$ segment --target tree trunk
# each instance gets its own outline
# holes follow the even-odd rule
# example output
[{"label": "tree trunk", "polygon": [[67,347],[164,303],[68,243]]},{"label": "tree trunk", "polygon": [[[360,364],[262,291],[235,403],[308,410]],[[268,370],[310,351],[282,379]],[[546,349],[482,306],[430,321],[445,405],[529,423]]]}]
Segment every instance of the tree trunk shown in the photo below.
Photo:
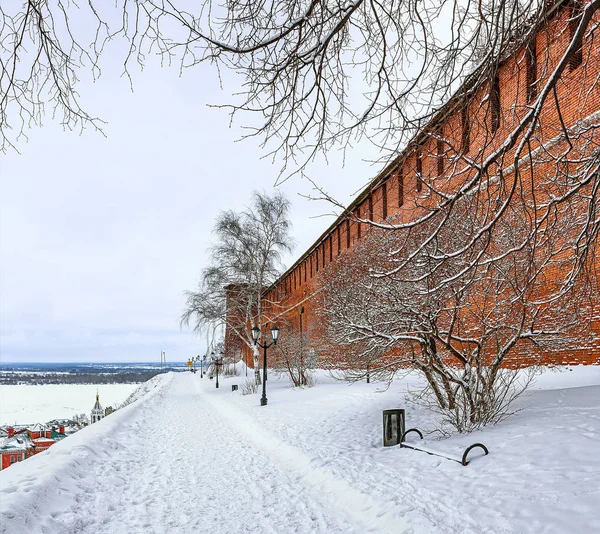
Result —
[{"label": "tree trunk", "polygon": [[436,379],[430,369],[425,366],[421,366],[421,370],[422,370],[437,400],[440,407],[444,409],[448,408],[446,400],[438,386]]},{"label": "tree trunk", "polygon": [[261,385],[262,383],[260,374],[259,363],[259,355],[258,346],[255,345],[253,349],[254,368],[255,376],[255,381],[256,385]]}]

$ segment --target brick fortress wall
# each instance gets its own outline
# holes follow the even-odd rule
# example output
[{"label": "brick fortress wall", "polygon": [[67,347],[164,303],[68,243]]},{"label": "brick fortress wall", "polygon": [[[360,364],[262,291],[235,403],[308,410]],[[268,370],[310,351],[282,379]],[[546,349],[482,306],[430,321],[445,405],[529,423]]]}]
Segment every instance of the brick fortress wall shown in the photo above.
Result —
[{"label": "brick fortress wall", "polygon": [[[279,302],[279,306],[271,311],[271,318],[295,332],[299,332],[301,308],[304,332],[312,332],[315,336],[323,326],[315,311],[315,298],[323,284],[323,276],[336,262],[344,260],[356,244],[368,234],[370,227],[355,220],[352,216],[382,222],[387,220],[406,221],[413,219],[431,200],[427,181],[440,190],[451,190],[466,180],[457,166],[455,154],[460,149],[465,156],[480,159],[499,145],[529,109],[529,105],[537,96],[530,80],[543,80],[551,73],[565,53],[569,39],[569,22],[573,7],[568,3],[563,3],[528,46],[517,50],[503,61],[495,78],[473,89],[462,102],[452,101],[439,111],[430,125],[396,158],[388,165],[347,210],[296,262],[265,295],[265,302]],[[600,123],[600,40],[597,31],[587,34],[582,46],[581,61],[571,64],[558,85],[556,95],[561,107],[545,104],[532,149],[553,143],[562,133],[561,119],[568,129],[586,120]],[[584,346],[574,346],[542,351],[542,361],[547,364],[600,363],[600,310],[597,304],[589,304],[582,319],[590,327],[590,342]],[[243,354],[248,364],[252,365],[251,352],[228,335],[227,340],[232,350]],[[600,133],[592,133],[586,139],[586,150],[599,149]],[[534,185],[548,171],[542,162],[533,166]],[[597,258],[592,258],[593,285],[598,287],[600,280]],[[532,353],[517,350],[516,355],[523,358],[538,356]],[[600,17],[597,12],[589,27],[600,24]]]}]

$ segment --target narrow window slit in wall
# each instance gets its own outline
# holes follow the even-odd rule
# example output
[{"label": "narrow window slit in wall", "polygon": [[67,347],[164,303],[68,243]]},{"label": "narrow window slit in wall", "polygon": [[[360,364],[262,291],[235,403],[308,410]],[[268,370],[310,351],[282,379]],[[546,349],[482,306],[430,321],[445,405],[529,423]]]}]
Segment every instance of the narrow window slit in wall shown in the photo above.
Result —
[{"label": "narrow window slit in wall", "polygon": [[404,198],[403,175],[403,167],[400,167],[397,172],[398,182],[398,207],[402,206],[404,202]]},{"label": "narrow window slit in wall", "polygon": [[422,154],[420,149],[417,153],[416,160],[416,189],[419,193],[422,189]]},{"label": "narrow window slit in wall", "polygon": [[[574,38],[582,16],[581,0],[572,0],[572,3],[570,11],[569,28],[570,41],[572,42]],[[572,54],[569,61],[570,68],[571,72],[581,65],[583,61],[583,49],[581,43]]]},{"label": "narrow window slit in wall", "polygon": [[444,148],[443,133],[443,129],[440,125],[437,130],[438,139],[437,140],[437,171],[438,177],[442,177],[444,174]]},{"label": "narrow window slit in wall", "polygon": [[537,56],[536,41],[535,36],[529,41],[526,50],[526,89],[527,103],[531,104],[537,96]]},{"label": "narrow window slit in wall", "polygon": [[468,103],[466,100],[461,110],[461,124],[462,132],[461,147],[463,154],[469,153],[470,149],[470,131],[469,114]]},{"label": "narrow window slit in wall", "polygon": [[492,83],[490,91],[491,120],[491,130],[493,134],[499,129],[500,123],[500,112],[501,108],[500,89],[500,81],[498,75],[496,75]]},{"label": "narrow window slit in wall", "polygon": [[384,221],[386,220],[388,215],[387,210],[387,181],[382,184],[381,188],[382,194],[382,217]]},{"label": "narrow window slit in wall", "polygon": [[348,218],[346,221],[346,248],[349,249],[351,245],[350,223],[350,221]]}]

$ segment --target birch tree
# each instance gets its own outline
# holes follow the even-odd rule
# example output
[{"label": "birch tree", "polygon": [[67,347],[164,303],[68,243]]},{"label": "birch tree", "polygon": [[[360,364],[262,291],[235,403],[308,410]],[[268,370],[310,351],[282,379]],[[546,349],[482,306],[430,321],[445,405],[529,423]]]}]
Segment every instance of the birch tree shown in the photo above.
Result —
[{"label": "birch tree", "polygon": [[230,210],[222,212],[217,219],[214,230],[216,241],[210,251],[210,263],[202,272],[199,288],[186,292],[186,305],[181,319],[182,325],[192,325],[197,331],[217,326],[225,328],[225,335],[237,340],[253,351],[256,384],[261,382],[258,363],[259,351],[252,339],[251,328],[258,327],[264,331],[267,325],[267,317],[263,296],[266,290],[276,279],[281,271],[283,254],[291,251],[293,242],[289,234],[291,227],[289,219],[289,201],[279,192],[269,195],[265,193],[255,192],[250,206],[239,212]]}]

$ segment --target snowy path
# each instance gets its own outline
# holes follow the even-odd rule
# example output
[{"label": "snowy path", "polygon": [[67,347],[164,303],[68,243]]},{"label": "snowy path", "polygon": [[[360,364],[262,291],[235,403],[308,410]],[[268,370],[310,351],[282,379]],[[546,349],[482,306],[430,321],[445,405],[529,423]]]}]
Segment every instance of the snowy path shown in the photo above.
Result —
[{"label": "snowy path", "polygon": [[[23,517],[19,511],[4,513],[3,531],[10,532],[12,526],[36,527],[39,532],[92,532],[96,533],[175,532],[231,533],[254,532],[267,533],[360,532],[379,531],[389,525],[365,518],[350,504],[357,498],[348,487],[350,503],[340,500],[335,488],[325,486],[323,492],[301,472],[273,459],[267,451],[242,435],[201,390],[197,378],[191,374],[178,374],[146,400],[117,425],[115,433],[105,436],[95,453],[70,466],[56,478],[57,495],[36,494],[34,510]],[[25,478],[24,483],[33,486],[33,481]],[[109,423],[110,418],[93,426]]]},{"label": "snowy path", "polygon": [[86,428],[31,459],[0,472],[0,533],[7,533],[205,533],[371,533],[398,532],[414,534],[551,534],[600,532],[600,457],[597,453],[600,436],[600,367],[546,373],[538,390],[520,400],[521,411],[502,424],[466,436],[454,435],[435,446],[454,453],[477,440],[487,444],[491,455],[475,460],[467,469],[453,462],[406,449],[381,447],[381,410],[405,405],[409,424],[427,425],[431,414],[409,403],[403,394],[412,382],[396,381],[384,392],[377,384],[342,384],[322,374],[317,388],[297,390],[275,375],[269,382],[269,406],[259,407],[259,395],[242,396],[229,387],[245,380],[241,377],[223,379],[220,390],[213,382],[188,373],[162,374],[141,386],[137,402]]},{"label": "snowy path", "polygon": [[287,532],[327,532],[352,530],[348,522],[333,516],[294,479],[283,472],[261,452],[255,453],[248,443],[236,439],[236,430],[221,418],[212,406],[204,402],[195,386],[195,375],[179,373],[170,385],[152,399],[152,405],[145,406],[143,419],[136,421],[132,430],[142,438],[125,451],[120,451],[115,460],[97,465],[95,477],[99,485],[107,485],[88,497],[84,505],[90,514],[96,509],[101,511],[99,519],[85,525],[90,532],[235,532],[281,532],[284,526]]}]

